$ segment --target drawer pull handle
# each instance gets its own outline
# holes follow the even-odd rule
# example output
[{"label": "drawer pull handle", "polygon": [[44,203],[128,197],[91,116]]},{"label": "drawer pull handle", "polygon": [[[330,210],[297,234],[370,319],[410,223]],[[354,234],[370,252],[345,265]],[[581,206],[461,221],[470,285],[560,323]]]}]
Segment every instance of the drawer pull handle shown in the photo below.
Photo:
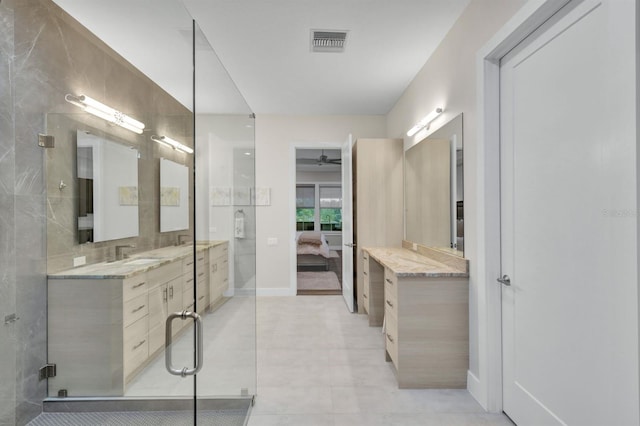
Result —
[{"label": "drawer pull handle", "polygon": [[187,267],[189,267],[193,265],[193,261],[187,263]]},{"label": "drawer pull handle", "polygon": [[394,340],[390,334],[386,333],[386,336],[388,340],[392,343],[394,343]]},{"label": "drawer pull handle", "polygon": [[174,296],[174,292],[173,285],[169,287],[169,296],[172,300]]},{"label": "drawer pull handle", "polygon": [[364,276],[365,275],[367,275],[369,274],[365,271],[363,271]]},{"label": "drawer pull handle", "polygon": [[146,282],[142,282],[140,283],[139,283],[133,286],[132,289],[135,289],[140,287],[144,285],[145,285]]},{"label": "drawer pull handle", "polygon": [[393,304],[388,300],[386,300],[386,304],[392,308],[393,308]]},{"label": "drawer pull handle", "polygon": [[199,296],[198,300],[203,300],[205,296],[204,295],[200,297]]},{"label": "drawer pull handle", "polygon": [[223,263],[228,263],[228,261],[226,260],[224,260]]},{"label": "drawer pull handle", "polygon": [[139,343],[133,346],[133,350],[135,350],[142,346],[146,341],[146,339],[139,342]]},{"label": "drawer pull handle", "polygon": [[365,299],[368,298],[367,294],[363,293],[363,296]]},{"label": "drawer pull handle", "polygon": [[189,279],[185,282],[189,283],[193,283],[193,278]]},{"label": "drawer pull handle", "polygon": [[385,277],[385,281],[392,285],[393,285],[393,283],[390,279],[386,278]]},{"label": "drawer pull handle", "polygon": [[134,309],[132,312],[133,313],[135,313],[141,310],[146,306],[144,305],[143,305],[139,306],[140,307]]},{"label": "drawer pull handle", "polygon": [[204,272],[203,273],[199,273],[198,276],[204,276],[205,275]]},{"label": "drawer pull handle", "polygon": [[163,301],[167,303],[168,297],[167,289],[165,287],[163,290]]}]

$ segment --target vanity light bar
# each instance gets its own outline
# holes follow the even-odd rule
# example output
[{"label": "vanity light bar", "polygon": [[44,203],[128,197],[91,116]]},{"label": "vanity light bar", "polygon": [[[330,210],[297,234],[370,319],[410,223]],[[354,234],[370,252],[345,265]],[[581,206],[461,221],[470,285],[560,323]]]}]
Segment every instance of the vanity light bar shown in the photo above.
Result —
[{"label": "vanity light bar", "polygon": [[434,120],[443,112],[442,108],[438,107],[422,119],[407,132],[407,136],[411,137],[426,127],[428,129],[429,124]]},{"label": "vanity light bar", "polygon": [[142,134],[145,126],[145,124],[115,109],[101,103],[85,95],[76,96],[69,94],[65,95],[65,100],[70,103],[82,108],[87,112],[100,118],[138,134]]},{"label": "vanity light bar", "polygon": [[153,135],[150,139],[158,143],[163,144],[178,150],[191,154],[194,152],[193,149],[166,136],[159,136]]}]

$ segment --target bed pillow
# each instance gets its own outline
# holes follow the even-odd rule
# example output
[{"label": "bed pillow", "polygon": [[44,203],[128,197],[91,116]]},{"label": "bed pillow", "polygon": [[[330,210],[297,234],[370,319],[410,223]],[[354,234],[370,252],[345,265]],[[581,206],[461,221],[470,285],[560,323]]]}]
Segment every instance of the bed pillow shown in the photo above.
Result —
[{"label": "bed pillow", "polygon": [[302,232],[298,238],[298,244],[303,244],[314,245],[318,246],[322,245],[322,234],[319,232]]}]

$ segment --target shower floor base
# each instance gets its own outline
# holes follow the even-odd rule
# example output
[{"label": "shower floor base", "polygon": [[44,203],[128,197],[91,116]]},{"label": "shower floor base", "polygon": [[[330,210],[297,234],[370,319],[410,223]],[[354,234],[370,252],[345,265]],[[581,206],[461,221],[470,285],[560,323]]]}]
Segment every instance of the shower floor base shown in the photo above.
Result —
[{"label": "shower floor base", "polygon": [[[194,426],[194,417],[192,412],[186,411],[154,411],[152,412],[94,412],[72,413],[65,412],[43,413],[30,422],[27,426],[86,426],[90,425],[119,426]],[[244,426],[248,418],[248,409],[240,409],[238,410],[209,410],[197,411],[197,425],[236,426]]]}]

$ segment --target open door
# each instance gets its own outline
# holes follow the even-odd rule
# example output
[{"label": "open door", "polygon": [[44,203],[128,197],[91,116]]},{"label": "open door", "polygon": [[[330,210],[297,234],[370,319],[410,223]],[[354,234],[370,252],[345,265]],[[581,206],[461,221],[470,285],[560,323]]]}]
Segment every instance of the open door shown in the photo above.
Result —
[{"label": "open door", "polygon": [[354,245],[353,241],[352,192],[352,136],[350,133],[342,148],[342,237],[343,241],[342,270],[342,286],[343,296],[350,312],[354,312],[353,270],[353,251]]}]

